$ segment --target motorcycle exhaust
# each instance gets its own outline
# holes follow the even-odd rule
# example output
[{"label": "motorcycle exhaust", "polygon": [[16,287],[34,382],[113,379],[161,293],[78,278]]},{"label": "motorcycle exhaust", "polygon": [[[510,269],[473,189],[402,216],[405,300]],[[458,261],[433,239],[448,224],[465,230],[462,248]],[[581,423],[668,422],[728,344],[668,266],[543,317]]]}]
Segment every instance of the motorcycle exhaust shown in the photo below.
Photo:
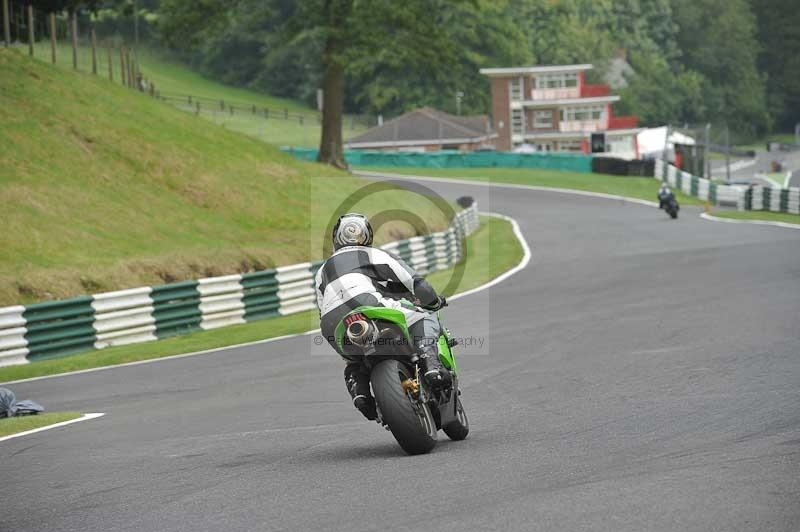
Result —
[{"label": "motorcycle exhaust", "polygon": [[376,327],[372,322],[364,320],[355,320],[349,324],[346,332],[347,336],[351,343],[362,348],[374,343],[377,331]]}]

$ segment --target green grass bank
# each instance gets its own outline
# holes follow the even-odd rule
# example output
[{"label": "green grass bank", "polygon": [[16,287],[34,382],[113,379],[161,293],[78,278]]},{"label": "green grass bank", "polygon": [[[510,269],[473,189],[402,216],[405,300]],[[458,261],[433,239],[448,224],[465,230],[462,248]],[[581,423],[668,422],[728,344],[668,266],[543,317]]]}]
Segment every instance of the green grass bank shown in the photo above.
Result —
[{"label": "green grass bank", "polygon": [[[219,126],[100,77],[51,66],[10,49],[0,49],[0,159],[0,250],[0,306],[22,304],[83,294],[268,268],[321,257],[323,232],[343,200],[369,182],[323,165],[299,162],[262,142]],[[428,222],[429,230],[442,230],[450,222],[436,206],[405,190],[391,189],[350,207],[372,215],[388,205],[415,213]],[[384,225],[375,237],[378,243],[417,235],[410,225],[395,222]]]},{"label": "green grass bank", "polygon": [[[151,359],[251,342],[315,329],[319,327],[317,311],[310,311],[292,315],[263,320],[146,343],[114,347],[16,366],[0,368],[0,383],[14,380]],[[482,217],[480,228],[468,238],[465,268],[456,292],[462,292],[481,285],[513,267],[521,261],[524,252],[513,232],[511,224],[507,221],[491,217]],[[452,269],[430,274],[429,279],[440,291],[447,285],[452,273]]]}]

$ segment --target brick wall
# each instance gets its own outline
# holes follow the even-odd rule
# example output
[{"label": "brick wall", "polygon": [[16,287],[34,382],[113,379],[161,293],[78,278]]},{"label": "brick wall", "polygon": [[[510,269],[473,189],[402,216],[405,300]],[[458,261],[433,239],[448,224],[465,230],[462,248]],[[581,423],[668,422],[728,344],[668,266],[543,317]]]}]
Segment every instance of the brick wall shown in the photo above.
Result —
[{"label": "brick wall", "polygon": [[491,77],[492,101],[492,112],[494,128],[498,135],[496,142],[496,149],[499,151],[508,151],[512,149],[509,97],[509,78]]}]

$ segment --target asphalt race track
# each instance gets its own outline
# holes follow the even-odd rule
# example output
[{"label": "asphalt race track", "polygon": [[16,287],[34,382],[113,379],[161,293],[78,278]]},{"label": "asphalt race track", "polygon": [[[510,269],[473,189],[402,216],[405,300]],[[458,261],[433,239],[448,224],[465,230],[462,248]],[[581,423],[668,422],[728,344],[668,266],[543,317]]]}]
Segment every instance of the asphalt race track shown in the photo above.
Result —
[{"label": "asphalt race track", "polygon": [[698,219],[698,209],[684,208],[676,222],[654,208],[617,201],[545,192],[446,184],[429,185],[447,197],[474,194],[482,208],[516,217],[533,251],[528,268],[489,290],[461,299],[445,311],[446,324],[459,336],[483,337],[485,347],[461,350],[464,397],[473,432],[465,442],[449,442],[444,434],[432,455],[405,457],[389,433],[362,419],[349,403],[336,356],[311,356],[310,336],[174,360],[12,385],[17,397],[35,399],[51,409],[107,413],[104,417],[0,443],[0,531],[99,531],[434,530],[795,531],[800,530],[800,231],[767,226],[718,223]]}]

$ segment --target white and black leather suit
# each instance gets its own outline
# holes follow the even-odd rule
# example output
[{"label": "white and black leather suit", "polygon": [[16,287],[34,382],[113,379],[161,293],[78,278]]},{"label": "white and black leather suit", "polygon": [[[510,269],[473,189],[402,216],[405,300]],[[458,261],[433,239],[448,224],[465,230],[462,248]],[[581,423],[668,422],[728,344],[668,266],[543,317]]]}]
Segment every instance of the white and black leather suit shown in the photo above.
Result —
[{"label": "white and black leather suit", "polygon": [[[381,306],[399,310],[404,313],[412,342],[417,349],[434,348],[441,332],[441,326],[436,315],[419,307],[434,309],[440,304],[440,297],[429,283],[404,261],[395,255],[380,249],[364,246],[348,246],[340,249],[324,262],[315,276],[316,297],[319,309],[322,334],[336,351],[349,362],[356,362],[336,345],[334,334],[337,324],[350,312],[360,306]],[[400,303],[401,298],[420,306],[411,308]]]}]

